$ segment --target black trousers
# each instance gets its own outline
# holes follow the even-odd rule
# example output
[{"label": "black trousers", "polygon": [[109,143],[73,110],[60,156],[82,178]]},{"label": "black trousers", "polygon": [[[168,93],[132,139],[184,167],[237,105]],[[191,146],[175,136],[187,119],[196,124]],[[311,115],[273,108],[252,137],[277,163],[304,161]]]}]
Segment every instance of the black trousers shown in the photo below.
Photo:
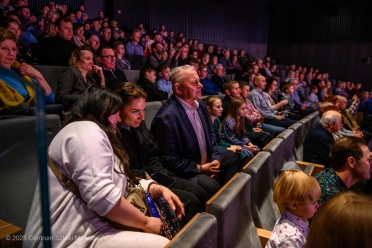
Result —
[{"label": "black trousers", "polygon": [[248,137],[253,144],[256,145],[262,150],[273,138],[271,134],[267,132],[254,132],[248,131],[250,132],[246,132],[247,137]]},{"label": "black trousers", "polygon": [[184,205],[185,211],[185,216],[179,221],[181,228],[189,222],[196,214],[200,212],[205,211],[206,202],[208,199],[206,191],[203,188],[196,184],[181,178],[174,178],[178,181],[170,187],[170,190],[179,197],[181,201]]}]

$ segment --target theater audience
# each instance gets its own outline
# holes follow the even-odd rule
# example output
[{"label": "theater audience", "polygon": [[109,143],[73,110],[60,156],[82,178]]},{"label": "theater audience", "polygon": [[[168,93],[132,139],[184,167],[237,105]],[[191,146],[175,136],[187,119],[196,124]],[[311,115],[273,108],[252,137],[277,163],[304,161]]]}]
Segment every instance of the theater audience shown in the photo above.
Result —
[{"label": "theater audience", "polygon": [[223,85],[227,80],[222,76],[226,73],[224,73],[224,69],[223,65],[219,64],[215,64],[213,69],[214,73],[214,74],[211,79],[214,84],[222,91],[220,92],[224,92]]},{"label": "theater audience", "polygon": [[101,38],[101,29],[100,31],[101,25],[99,19],[96,18],[91,21],[91,27],[88,31],[87,29],[86,35],[92,34],[96,35],[100,40]]},{"label": "theater audience", "polygon": [[365,182],[358,180],[369,180],[372,172],[371,159],[371,153],[363,139],[355,137],[343,137],[332,144],[329,155],[330,161],[330,168],[326,168],[315,176],[321,188],[322,192],[319,203],[322,204],[334,196],[349,189],[353,190],[362,191],[366,190],[365,186]]},{"label": "theater audience", "polygon": [[126,53],[132,55],[130,54],[139,55],[144,55],[144,51],[142,46],[139,44],[141,36],[141,30],[139,29],[134,29],[132,32],[131,39],[132,40],[128,42],[125,47]]},{"label": "theater audience", "polygon": [[190,66],[186,65],[172,69],[171,74],[171,79],[173,86],[173,94],[168,100],[160,109],[154,118],[151,127],[151,131],[158,142],[161,156],[161,161],[164,166],[179,177],[183,178],[198,184],[207,192],[208,197],[212,197],[220,188],[220,184],[215,178],[219,173],[224,180],[222,184],[229,180],[239,169],[239,158],[236,154],[232,157],[226,153],[222,154],[218,148],[207,110],[203,102],[200,99],[202,86],[195,70]]},{"label": "theater audience", "polygon": [[37,60],[35,56],[33,55],[31,50],[25,45],[20,43],[19,39],[21,32],[20,26],[19,22],[13,19],[9,18],[6,18],[2,24],[2,28],[3,27],[12,32],[16,37],[18,41],[18,43],[17,48],[18,48],[16,60],[21,63],[25,62],[29,64],[36,64]]},{"label": "theater audience", "polygon": [[330,148],[334,141],[332,134],[337,132],[341,129],[342,125],[342,120],[339,112],[331,110],[326,112],[322,115],[318,125],[313,129],[309,131],[305,137],[303,144],[303,161],[315,163],[323,165],[327,168],[330,166],[330,161],[329,156]]},{"label": "theater audience", "polygon": [[295,123],[296,121],[287,118],[282,114],[285,112],[279,112],[275,110],[267,103],[267,99],[263,93],[266,85],[266,78],[262,76],[256,76],[254,80],[254,84],[255,88],[249,94],[248,98],[260,113],[264,119],[264,123],[270,124],[276,126],[287,128]]},{"label": "theater audience", "polygon": [[[52,216],[58,213],[60,217],[51,219],[52,232],[67,237],[73,234],[79,238],[59,239],[53,239],[53,245],[62,247],[81,246],[115,247],[119,246],[152,247],[163,247],[170,241],[159,235],[162,223],[160,219],[146,216],[124,198],[129,190],[127,183],[128,179],[137,182],[138,178],[130,174],[128,156],[121,147],[116,138],[117,125],[120,121],[119,111],[122,107],[122,100],[117,94],[104,88],[94,87],[89,87],[83,94],[68,115],[67,125],[59,132],[50,145],[48,151],[50,157],[58,171],[72,180],[79,195],[66,188],[51,170],[49,170],[50,211]],[[157,184],[152,180],[140,179],[140,183],[145,192],[150,194],[154,198],[162,197],[172,206],[177,207],[176,214],[179,219],[184,215],[184,209],[178,197],[168,189]],[[33,214],[29,220],[26,232],[30,235],[42,235],[39,215]],[[113,227],[109,220],[125,226],[141,229],[145,232],[124,231]],[[26,246],[42,246],[42,239],[29,239]],[[35,200],[31,211],[35,214],[40,209],[40,201]],[[39,200],[41,190],[37,189],[34,197]]]},{"label": "theater audience", "polygon": [[84,30],[83,23],[75,22],[73,24],[73,40],[76,45],[79,46],[85,45],[86,42],[85,41]]},{"label": "theater audience", "polygon": [[288,104],[288,100],[282,99],[279,101],[275,94],[278,87],[278,82],[276,78],[269,78],[267,79],[267,83],[266,85],[263,93],[267,100],[268,105],[273,109],[276,110],[280,110],[285,106]]},{"label": "theater audience", "polygon": [[[111,47],[103,47],[101,46],[98,51],[97,54],[97,60],[100,64],[103,70],[103,73],[105,77],[105,81],[106,87],[113,90],[116,86],[119,83],[128,81],[125,74],[122,70],[116,69],[115,70],[116,62],[116,57],[114,51]],[[94,77],[97,83],[101,81],[101,79],[97,76],[99,75],[94,75]]]},{"label": "theater audience", "polygon": [[220,90],[212,81],[212,80],[207,77],[208,75],[207,67],[205,64],[201,63],[199,63],[198,72],[198,76],[199,74],[201,84],[203,85],[202,92],[203,95],[216,95],[223,94]]},{"label": "theater audience", "polygon": [[172,93],[173,95],[172,84],[169,80],[170,80],[170,69],[168,65],[166,64],[160,64],[157,69],[158,70],[159,78],[157,82],[156,81],[157,88],[161,91],[166,92],[171,95]]},{"label": "theater audience", "polygon": [[[142,179],[153,176],[157,183],[161,184],[167,187],[176,194],[184,205],[186,215],[180,221],[181,229],[189,221],[193,218],[196,213],[202,212],[207,200],[206,192],[199,186],[191,182],[177,177],[171,172],[163,167],[160,162],[158,144],[148,129],[144,120],[145,116],[146,102],[146,94],[141,88],[130,82],[121,83],[116,87],[115,91],[122,98],[123,106],[119,112],[121,121],[118,126],[120,133],[120,141],[128,155],[131,173]],[[162,173],[166,177],[175,179],[174,185],[167,185],[167,181],[160,177],[155,178],[158,173]]]},{"label": "theater audience", "polygon": [[[64,105],[64,110],[66,111],[70,110],[73,104],[80,98],[87,88],[91,85],[98,85],[101,87],[106,87],[105,83],[105,79],[102,68],[93,64],[93,54],[88,46],[84,45],[79,47],[74,50],[70,58],[69,65],[60,75],[59,74],[56,95],[56,102]],[[92,73],[96,74],[99,77],[100,81],[98,82],[93,78]]]},{"label": "theater audience", "polygon": [[160,101],[168,99],[168,98],[171,94],[158,89],[157,85],[156,84],[156,72],[153,68],[149,67],[142,69],[140,73],[140,79],[138,79],[137,84],[139,86],[146,92],[147,96],[146,102],[147,101],[149,102],[154,101]]},{"label": "theater audience", "polygon": [[260,150],[260,148],[252,143],[246,135],[245,127],[246,111],[247,111],[245,101],[240,97],[233,97],[230,102],[229,107],[228,113],[225,119],[222,123],[220,128],[221,140],[232,145],[237,145],[241,147],[241,152],[245,154],[247,158],[253,158]]},{"label": "theater audience", "polygon": [[[272,138],[272,137],[269,132],[265,132],[260,128],[262,127],[257,127],[258,122],[254,125],[251,123],[249,119],[248,119],[244,122],[245,126],[245,130],[248,132],[246,134],[249,139],[255,144],[262,149],[267,144],[269,143]],[[223,112],[221,118],[223,120],[225,119],[228,114],[228,112],[231,100],[234,97],[240,97],[240,93],[241,93],[239,84],[238,82],[233,80],[234,81],[229,81],[224,84],[224,91],[226,95],[222,101],[223,107]]]},{"label": "theater audience", "polygon": [[55,29],[58,35],[45,38],[40,42],[40,48],[38,60],[40,64],[45,65],[64,66],[68,66],[69,59],[73,50],[78,46],[70,42],[73,36],[73,28],[72,24],[68,19],[64,18],[60,18],[56,20],[56,25]]},{"label": "theater audience", "polygon": [[116,56],[115,68],[121,70],[132,70],[132,66],[130,62],[126,59],[125,58],[125,50],[124,43],[121,41],[117,41],[113,44],[113,48],[115,52]]},{"label": "theater audience", "polygon": [[147,58],[147,64],[146,62],[147,67],[150,67],[156,70],[159,65],[164,63],[168,65],[171,69],[177,66],[178,60],[178,55],[179,54],[175,55],[175,48],[171,49],[168,57],[166,60],[162,57],[164,53],[164,48],[162,44],[158,42],[156,42],[151,45],[152,53],[152,55]]},{"label": "theater audience", "polygon": [[222,107],[222,103],[221,99],[215,96],[207,96],[209,97],[203,99],[203,101],[206,105],[209,115],[213,124],[214,132],[218,146],[221,148],[225,148],[237,154],[240,154],[240,158],[241,160],[245,158],[246,157],[245,155],[241,153],[242,148],[240,146],[236,145],[231,145],[230,143],[224,142],[221,140],[221,136],[219,131],[221,123],[220,118],[222,114],[223,109]]},{"label": "theater audience", "polygon": [[370,234],[372,219],[372,202],[371,198],[352,192],[345,192],[336,196],[331,199],[321,207],[312,222],[306,245],[305,247],[309,248],[356,247],[368,247],[372,242],[372,237]]},{"label": "theater audience", "polygon": [[312,218],[317,211],[319,206],[318,202],[321,192],[319,185],[313,177],[299,170],[286,170],[281,173],[274,186],[273,199],[275,203],[284,207],[285,207],[285,211],[278,220],[275,225],[271,235],[265,247],[267,248],[288,247],[295,247],[302,248],[305,246],[309,230],[309,223],[308,219]]},{"label": "theater audience", "polygon": [[20,78],[22,77],[29,82],[37,85],[44,89],[45,97],[45,102],[48,104],[54,103],[54,95],[51,88],[41,73],[30,65],[25,63],[20,63],[16,61],[17,51],[17,37],[11,32],[4,28],[0,28],[0,66],[4,68],[0,74],[0,112],[7,112],[33,107],[35,104],[35,94],[34,89],[22,82]]},{"label": "theater audience", "polygon": [[264,119],[262,117],[258,110],[256,109],[248,98],[248,96],[250,92],[250,87],[248,83],[244,81],[240,81],[239,84],[240,91],[240,95],[245,102],[246,104],[247,109],[246,114],[247,119],[251,122],[253,126],[257,127],[262,129],[263,131],[268,132],[273,136],[271,137],[275,137],[279,134],[285,130],[285,128],[268,124],[262,123]]}]

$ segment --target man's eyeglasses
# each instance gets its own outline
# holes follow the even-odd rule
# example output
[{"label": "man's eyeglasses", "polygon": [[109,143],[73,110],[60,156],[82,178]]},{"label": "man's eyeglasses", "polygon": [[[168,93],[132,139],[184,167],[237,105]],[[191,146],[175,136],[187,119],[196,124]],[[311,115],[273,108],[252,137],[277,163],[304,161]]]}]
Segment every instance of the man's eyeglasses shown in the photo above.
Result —
[{"label": "man's eyeglasses", "polygon": [[144,91],[143,90],[140,86],[134,85],[130,86],[126,86],[121,89],[121,93],[134,93],[135,89],[139,89],[140,91]]},{"label": "man's eyeglasses", "polygon": [[99,57],[110,59],[108,60],[112,60],[115,59],[115,55],[109,55],[105,56],[101,56]]}]

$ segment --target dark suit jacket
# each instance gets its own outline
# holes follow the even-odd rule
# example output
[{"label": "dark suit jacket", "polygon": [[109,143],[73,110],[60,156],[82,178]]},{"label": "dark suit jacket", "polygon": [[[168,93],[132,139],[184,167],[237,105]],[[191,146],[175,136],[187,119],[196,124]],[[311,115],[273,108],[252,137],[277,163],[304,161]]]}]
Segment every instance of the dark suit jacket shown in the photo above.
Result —
[{"label": "dark suit jacket", "polygon": [[56,93],[56,103],[64,104],[64,109],[65,111],[69,110],[74,103],[80,98],[89,85],[98,85],[93,77],[88,73],[85,81],[82,75],[78,69],[74,66],[69,66],[59,75],[57,83],[58,83]]},{"label": "dark suit jacket", "polygon": [[315,163],[324,165],[327,169],[330,165],[330,160],[329,156],[330,150],[331,145],[334,143],[334,139],[331,133],[324,129],[320,123],[315,128],[309,131],[304,140],[303,145],[303,161]]},{"label": "dark suit jacket", "polygon": [[[154,118],[151,127],[151,131],[158,142],[158,144],[161,156],[161,162],[163,166],[181,178],[189,179],[197,175],[196,165],[201,163],[201,156],[197,137],[192,125],[183,107],[175,95],[172,95],[160,109]],[[220,160],[227,154],[220,154],[224,150],[219,150],[217,144],[211,121],[208,114],[205,104],[201,100],[197,100],[199,104],[198,112],[205,132],[207,156],[207,162],[210,162],[214,160]]]},{"label": "dark suit jacket", "polygon": [[39,54],[38,58],[39,64],[43,65],[62,66],[69,66],[69,60],[73,50],[78,46],[62,38],[58,35],[42,39],[40,43],[40,47]]},{"label": "dark suit jacket", "polygon": [[[103,70],[104,75],[105,77],[105,81],[106,87],[112,90],[114,90],[117,84],[124,82],[128,82],[128,81],[125,74],[122,70],[116,69],[115,69],[113,74],[110,70]],[[100,83],[100,79],[98,75],[95,74],[94,77],[98,85]]]},{"label": "dark suit jacket", "polygon": [[223,85],[226,81],[227,80],[223,77],[220,77],[216,75],[213,75],[211,79],[213,83],[219,87],[222,93],[225,93],[223,89]]}]

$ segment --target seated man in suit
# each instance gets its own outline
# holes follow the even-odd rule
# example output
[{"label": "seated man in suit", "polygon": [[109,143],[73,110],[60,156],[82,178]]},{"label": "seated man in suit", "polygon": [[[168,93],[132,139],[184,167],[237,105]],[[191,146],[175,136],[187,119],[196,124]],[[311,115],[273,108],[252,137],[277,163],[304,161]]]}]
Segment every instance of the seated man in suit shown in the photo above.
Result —
[{"label": "seated man in suit", "polygon": [[226,81],[227,80],[223,77],[224,73],[224,69],[222,65],[218,63],[214,67],[214,74],[211,79],[214,84],[218,86],[221,92],[223,92],[223,85]]},{"label": "seated man in suit", "polygon": [[[101,64],[105,78],[106,87],[110,89],[114,90],[117,84],[128,81],[125,74],[122,70],[115,69],[116,65],[116,56],[114,50],[110,47],[106,47],[102,46],[104,47],[100,47],[97,53],[97,59],[100,64]],[[95,80],[100,83],[99,79],[100,78],[96,75],[95,74]]]},{"label": "seated man in suit", "polygon": [[229,180],[235,173],[239,171],[239,156],[233,152],[226,149],[218,149],[214,132],[208,112],[205,105],[200,99],[202,85],[196,72],[190,65],[183,66],[174,68],[171,72],[171,79],[173,87],[173,94],[160,109],[154,118],[151,127],[151,131],[158,142],[162,165],[179,177],[183,178],[196,183],[202,187],[207,193],[208,197],[212,197],[220,188],[220,185],[216,179],[220,176],[225,179],[223,183]]},{"label": "seated man in suit", "polygon": [[315,163],[324,165],[327,169],[330,165],[329,154],[331,145],[334,143],[334,139],[332,133],[337,133],[341,129],[342,125],[342,121],[341,116],[339,112],[332,110],[324,112],[321,118],[318,125],[313,129],[309,131],[305,137],[303,144],[303,161]]}]

